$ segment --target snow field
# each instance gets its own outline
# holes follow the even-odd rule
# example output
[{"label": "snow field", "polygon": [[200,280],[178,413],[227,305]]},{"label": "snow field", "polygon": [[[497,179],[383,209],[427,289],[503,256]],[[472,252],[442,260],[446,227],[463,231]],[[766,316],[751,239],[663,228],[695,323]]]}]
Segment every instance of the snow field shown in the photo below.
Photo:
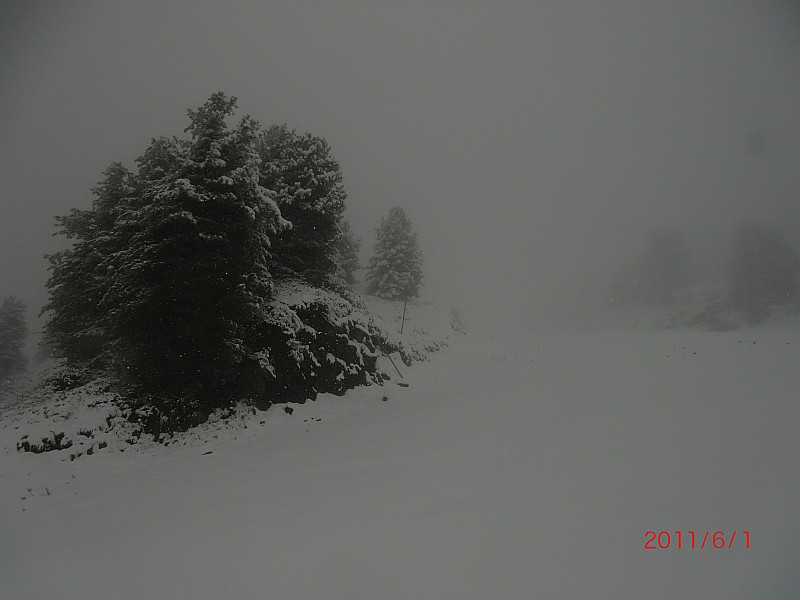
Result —
[{"label": "snow field", "polygon": [[[587,334],[513,337],[450,336],[448,348],[403,371],[408,389],[389,382],[295,406],[291,417],[277,406],[244,422],[249,426],[212,429],[183,446],[103,453],[69,462],[55,452],[35,456],[5,449],[0,480],[2,490],[0,596],[12,598],[610,598],[792,598],[800,596],[800,562],[797,551],[800,448],[798,444],[800,329],[795,325],[719,333],[610,331]],[[645,530],[750,530],[752,548],[643,550]]]}]

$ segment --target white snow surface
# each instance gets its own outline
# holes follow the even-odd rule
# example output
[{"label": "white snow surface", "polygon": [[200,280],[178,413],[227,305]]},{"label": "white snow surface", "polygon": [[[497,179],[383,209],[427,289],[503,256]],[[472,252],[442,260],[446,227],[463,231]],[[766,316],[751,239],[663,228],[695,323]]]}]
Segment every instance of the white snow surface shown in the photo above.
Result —
[{"label": "white snow surface", "polygon": [[[608,330],[588,334],[488,337],[450,333],[447,347],[402,371],[409,388],[390,383],[353,389],[342,397],[323,395],[286,413],[280,406],[255,414],[246,410],[175,438],[169,446],[113,444],[70,462],[71,449],[40,454],[18,453],[15,446],[25,428],[37,426],[31,412],[5,410],[0,425],[0,597],[20,599],[260,598],[349,599],[703,598],[708,599],[800,598],[800,444],[799,439],[800,327],[796,321],[728,332]],[[737,542],[731,549],[643,550],[644,531],[684,531],[750,531],[751,548]],[[411,304],[404,336],[438,327],[441,335],[450,328],[447,313]],[[386,323],[396,320],[397,303],[382,303]],[[77,419],[89,409],[77,407],[70,418]]]}]

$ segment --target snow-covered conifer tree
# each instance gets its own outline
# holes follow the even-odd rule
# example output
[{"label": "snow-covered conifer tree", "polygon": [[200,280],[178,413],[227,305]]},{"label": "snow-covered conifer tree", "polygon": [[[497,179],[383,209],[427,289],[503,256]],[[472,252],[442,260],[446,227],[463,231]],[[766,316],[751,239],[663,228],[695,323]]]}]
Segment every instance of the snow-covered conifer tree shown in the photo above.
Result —
[{"label": "snow-covered conifer tree", "polygon": [[368,293],[390,300],[418,297],[422,275],[422,261],[416,238],[411,222],[402,207],[395,207],[390,210],[387,218],[382,219],[380,227],[376,229],[377,239],[368,267],[366,275]]},{"label": "snow-covered conifer tree", "polygon": [[306,133],[301,134],[283,125],[271,127],[260,135],[258,148],[261,159],[261,184],[273,192],[283,217],[292,223],[292,228],[276,236],[272,241],[274,273],[296,275],[315,283],[321,283],[337,273],[337,244],[340,238],[340,224],[345,206],[346,194],[342,185],[342,176],[338,162],[331,154],[329,145],[323,138]]},{"label": "snow-covered conifer tree", "polygon": [[[132,381],[144,390],[188,397],[206,405],[220,402],[222,396],[235,393],[238,371],[249,356],[245,339],[272,294],[269,259],[270,236],[287,225],[267,190],[259,185],[258,156],[256,150],[257,123],[247,116],[233,129],[225,123],[237,104],[235,99],[216,92],[200,109],[190,111],[189,139],[165,152],[164,144],[140,160],[140,169],[153,179],[143,182],[143,206],[136,218],[138,230],[132,237],[130,249],[119,258],[118,297],[113,314],[118,372],[133,374]],[[177,151],[173,169],[167,159],[165,168],[149,163],[152,158],[159,160]]]},{"label": "snow-covered conifer tree", "polygon": [[[356,305],[338,285],[324,291],[288,278],[281,282],[283,293],[300,290],[317,300],[296,310],[276,295],[273,274],[298,275],[309,282],[335,284],[338,276],[357,265],[357,245],[340,225],[345,199],[339,168],[323,139],[278,127],[263,135],[248,116],[232,127],[227,122],[236,107],[235,99],[218,92],[189,116],[188,139],[157,137],[137,161],[138,170],[134,175],[118,164],[111,165],[97,189],[91,211],[75,211],[59,220],[61,233],[74,240],[73,248],[53,256],[46,343],[78,366],[90,366],[116,376],[124,404],[151,434],[188,427],[203,421],[211,410],[241,399],[267,404],[277,399],[309,397],[318,391],[339,391],[372,379],[376,366],[375,344],[388,344],[378,333],[341,317],[352,314]],[[359,344],[342,343],[342,337],[352,336]],[[333,355],[336,366],[320,368]],[[295,225],[281,216],[282,206]]]},{"label": "snow-covered conifer tree", "polygon": [[99,366],[106,360],[109,340],[106,315],[103,306],[104,297],[108,290],[113,272],[108,267],[108,260],[126,247],[127,239],[120,237],[117,220],[128,213],[135,193],[132,173],[119,163],[112,163],[104,173],[104,178],[93,191],[95,197],[91,210],[72,210],[68,215],[56,218],[61,234],[74,241],[73,247],[49,256],[51,267],[51,275],[47,283],[51,296],[43,311],[49,313],[49,319],[44,328],[45,342],[57,355],[67,358],[72,366]]}]

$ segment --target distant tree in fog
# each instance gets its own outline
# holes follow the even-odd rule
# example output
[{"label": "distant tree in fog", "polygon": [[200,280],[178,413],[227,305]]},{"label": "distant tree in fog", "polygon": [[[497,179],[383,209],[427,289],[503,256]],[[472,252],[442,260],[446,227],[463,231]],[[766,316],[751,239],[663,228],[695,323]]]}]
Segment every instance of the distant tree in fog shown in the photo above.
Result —
[{"label": "distant tree in fog", "polygon": [[27,333],[25,321],[25,305],[13,297],[6,297],[0,306],[0,383],[24,370],[27,363],[23,350]]},{"label": "distant tree in fog", "polygon": [[353,234],[348,221],[342,220],[340,228],[340,235],[337,243],[338,263],[341,277],[348,283],[351,284],[355,282],[354,271],[360,268],[359,261],[359,253],[361,241],[355,238]]},{"label": "distant tree in fog", "polygon": [[615,304],[628,304],[635,303],[653,306],[666,306],[673,300],[674,292],[687,286],[691,280],[691,261],[684,237],[680,230],[660,228],[651,231],[647,236],[644,248],[638,261],[623,270],[616,278],[612,285],[612,299]]},{"label": "distant tree in fog", "polygon": [[390,209],[388,217],[382,219],[380,227],[376,229],[377,239],[366,275],[368,293],[380,297],[392,300],[418,297],[422,276],[422,258],[410,220],[401,206]]},{"label": "distant tree in fog", "polygon": [[749,323],[756,323],[764,319],[768,314],[770,306],[784,304],[796,299],[798,291],[798,271],[800,264],[797,251],[789,244],[782,233],[772,226],[757,222],[739,224],[735,232],[729,284],[731,304],[744,313]]}]

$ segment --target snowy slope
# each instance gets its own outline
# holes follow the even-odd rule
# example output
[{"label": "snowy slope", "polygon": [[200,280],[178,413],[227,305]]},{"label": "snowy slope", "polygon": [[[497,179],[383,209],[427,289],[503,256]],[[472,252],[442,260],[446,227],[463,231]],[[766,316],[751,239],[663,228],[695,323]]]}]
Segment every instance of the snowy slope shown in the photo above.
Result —
[{"label": "snowy slope", "polygon": [[[795,324],[722,333],[610,331],[580,335],[486,338],[452,335],[446,349],[403,371],[411,387],[371,386],[297,406],[291,416],[275,408],[181,445],[104,453],[69,462],[58,452],[35,455],[13,450],[14,429],[2,429],[0,596],[6,598],[389,598],[698,598],[800,598],[800,563],[796,540],[800,530],[800,448],[798,444],[800,328]],[[751,548],[643,551],[645,530],[750,530]]]}]

